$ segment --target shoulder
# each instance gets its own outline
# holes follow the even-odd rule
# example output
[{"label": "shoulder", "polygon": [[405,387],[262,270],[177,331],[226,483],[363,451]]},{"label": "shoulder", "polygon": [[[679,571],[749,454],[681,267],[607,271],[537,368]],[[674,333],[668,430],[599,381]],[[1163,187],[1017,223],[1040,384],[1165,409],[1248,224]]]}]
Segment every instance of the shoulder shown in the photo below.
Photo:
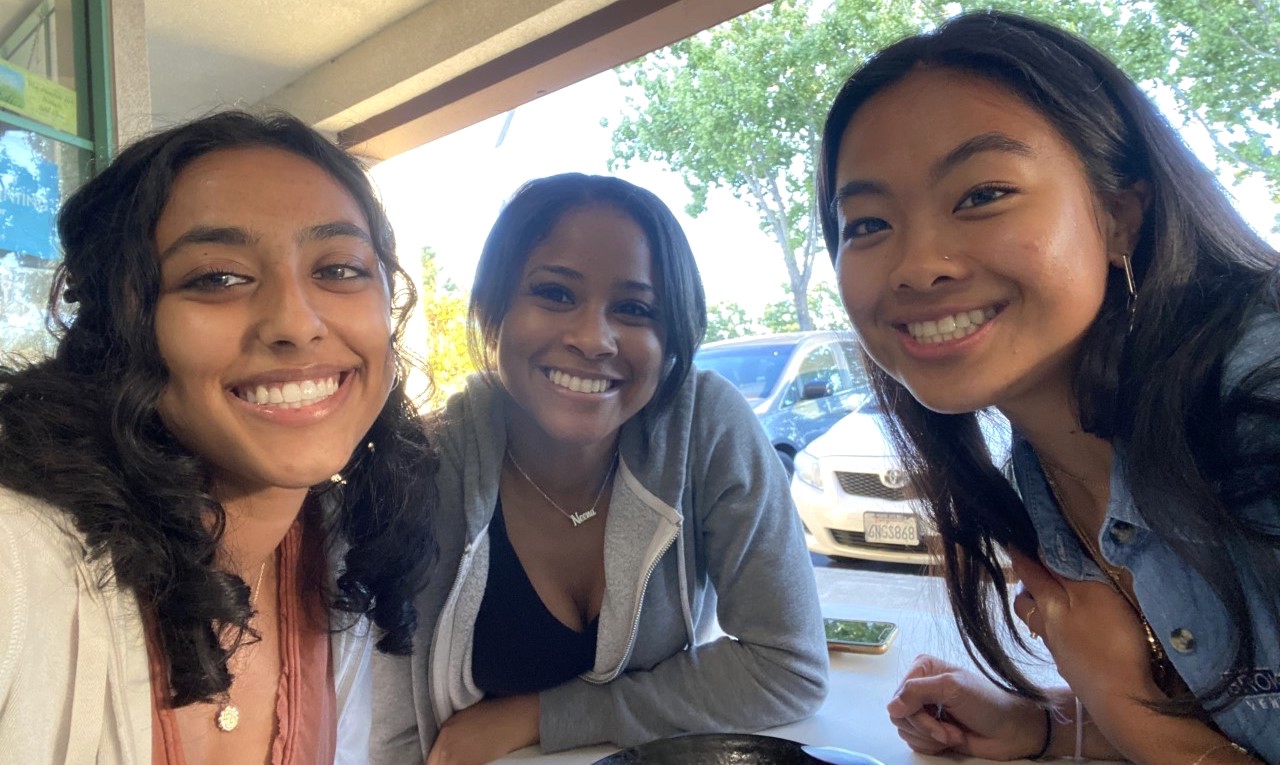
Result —
[{"label": "shoulder", "polygon": [[505,397],[500,384],[492,375],[480,373],[469,376],[463,389],[450,396],[443,407],[425,415],[424,420],[428,434],[434,446],[445,451],[452,449],[461,449],[468,440],[474,438],[484,441],[496,439],[503,427],[504,417]]},{"label": "shoulder", "polygon": [[721,431],[736,431],[744,427],[757,427],[756,417],[747,401],[736,387],[716,372],[695,368],[691,371],[674,398],[654,421],[658,423],[666,422],[669,427],[686,427],[705,434]]},{"label": "shoulder", "polygon": [[82,536],[64,511],[41,500],[0,485],[0,544],[9,548],[0,561],[9,566],[55,566],[60,569],[82,565],[89,560],[89,550]]},{"label": "shoulder", "polygon": [[88,565],[88,549],[62,511],[36,499],[0,486],[0,691],[6,687],[20,669],[18,662],[24,654],[36,649],[26,641],[37,625],[30,617],[39,609],[41,623],[56,623],[61,615],[73,612],[86,578],[79,575]]}]

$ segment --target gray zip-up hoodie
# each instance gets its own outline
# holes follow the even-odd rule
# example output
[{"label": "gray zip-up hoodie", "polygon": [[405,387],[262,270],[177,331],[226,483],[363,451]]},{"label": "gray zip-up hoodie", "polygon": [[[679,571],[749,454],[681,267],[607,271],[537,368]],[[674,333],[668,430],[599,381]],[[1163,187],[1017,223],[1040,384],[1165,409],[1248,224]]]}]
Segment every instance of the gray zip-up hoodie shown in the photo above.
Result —
[{"label": "gray zip-up hoodie", "polygon": [[[620,436],[620,458],[605,527],[605,588],[594,668],[579,678],[540,694],[541,746],[546,752],[604,742],[627,746],[679,732],[755,730],[791,722],[815,712],[825,695],[828,661],[814,578],[785,473],[742,395],[716,374],[694,371],[667,408],[638,415],[625,425]],[[433,419],[432,434],[440,455],[436,530],[439,554],[417,603],[419,624],[413,657],[375,657],[372,761],[394,763],[423,762],[444,719],[483,698],[473,682],[470,663],[472,630],[488,576],[488,524],[494,512],[506,440],[506,392],[478,376]]]}]

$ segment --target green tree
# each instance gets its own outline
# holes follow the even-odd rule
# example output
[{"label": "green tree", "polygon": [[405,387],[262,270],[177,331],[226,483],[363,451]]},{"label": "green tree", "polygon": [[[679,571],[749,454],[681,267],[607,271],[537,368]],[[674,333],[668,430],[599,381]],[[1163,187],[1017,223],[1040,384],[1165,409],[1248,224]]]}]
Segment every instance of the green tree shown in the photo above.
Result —
[{"label": "green tree", "polygon": [[[849,320],[839,296],[833,287],[825,283],[818,283],[811,288],[807,296],[807,306],[809,315],[813,322],[811,329],[842,331],[851,331]],[[795,307],[795,303],[788,287],[783,284],[783,290],[787,296],[765,306],[763,320],[767,332],[788,332],[801,330]]]},{"label": "green tree", "polygon": [[432,384],[429,398],[423,408],[432,409],[442,405],[448,396],[461,388],[467,375],[475,370],[467,349],[466,328],[467,294],[450,280],[441,278],[437,255],[431,247],[424,247],[421,254],[422,275],[420,289],[420,305],[426,329],[424,350],[426,363],[431,372]]},{"label": "green tree", "polygon": [[759,322],[751,318],[743,307],[731,300],[708,306],[707,315],[708,322],[704,341],[709,342],[759,334],[763,329]]},{"label": "green tree", "polygon": [[886,43],[918,28],[914,0],[837,2],[815,18],[807,1],[781,0],[768,7],[738,17],[703,34],[675,44],[619,69],[620,80],[629,90],[628,111],[615,126],[612,167],[638,160],[663,162],[679,173],[693,195],[687,213],[696,216],[705,210],[709,189],[722,186],[753,206],[760,216],[760,228],[774,240],[786,270],[798,328],[813,329],[807,298],[814,257],[822,246],[817,212],[812,200],[812,173],[826,106],[851,65]]}]

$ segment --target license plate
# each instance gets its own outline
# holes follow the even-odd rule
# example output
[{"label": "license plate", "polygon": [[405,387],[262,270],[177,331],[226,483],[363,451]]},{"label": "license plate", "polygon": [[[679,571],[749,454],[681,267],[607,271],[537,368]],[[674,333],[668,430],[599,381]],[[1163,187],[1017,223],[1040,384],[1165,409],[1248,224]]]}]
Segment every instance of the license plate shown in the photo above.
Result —
[{"label": "license plate", "polygon": [[905,546],[915,546],[919,544],[918,527],[914,516],[893,513],[865,512],[863,516],[864,536],[866,542],[874,544],[895,544]]}]

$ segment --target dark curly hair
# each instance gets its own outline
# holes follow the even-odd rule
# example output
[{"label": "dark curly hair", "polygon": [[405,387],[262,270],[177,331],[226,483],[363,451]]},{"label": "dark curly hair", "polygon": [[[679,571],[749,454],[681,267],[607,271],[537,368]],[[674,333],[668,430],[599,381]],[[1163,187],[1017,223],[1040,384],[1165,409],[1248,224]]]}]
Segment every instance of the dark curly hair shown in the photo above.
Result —
[{"label": "dark curly hair", "polygon": [[[1126,473],[1137,509],[1152,531],[1209,584],[1225,606],[1236,642],[1233,668],[1249,668],[1255,648],[1251,612],[1259,609],[1280,622],[1280,534],[1238,509],[1280,496],[1280,459],[1274,438],[1242,438],[1241,433],[1280,433],[1280,362],[1272,358],[1230,390],[1224,390],[1225,360],[1256,311],[1276,311],[1280,301],[1279,256],[1244,223],[1208,170],[1196,160],[1152,103],[1112,61],[1080,39],[1048,24],[1013,14],[989,11],[960,15],[930,32],[909,37],[877,53],[848,78],[832,104],[824,128],[818,177],[818,202],[827,248],[834,262],[841,242],[834,200],[840,143],[856,113],[873,96],[920,69],[956,71],[998,84],[1038,111],[1076,151],[1095,194],[1103,200],[1142,181],[1151,195],[1131,261],[1139,288],[1131,316],[1124,276],[1112,268],[1102,307],[1083,339],[1072,385],[1084,430],[1125,447]],[[1037,558],[1038,537],[1020,497],[992,461],[974,414],[944,414],[928,410],[884,371],[869,363],[869,375],[888,421],[890,435],[939,531],[952,609],[967,647],[984,671],[1005,688],[1039,700],[1042,696],[1003,648],[1001,634],[1016,632],[997,546],[1009,546]],[[1225,703],[1226,679],[1201,699],[1181,698],[1160,707],[1168,713],[1200,715]],[[1270,583],[1262,605],[1248,603],[1246,581]]]},{"label": "dark curly hair", "polygon": [[[196,158],[220,150],[258,146],[285,150],[317,164],[352,195],[367,219],[374,248],[392,283],[398,380],[365,439],[376,443],[376,455],[349,466],[346,485],[308,496],[303,517],[324,535],[326,547],[343,561],[335,589],[322,585],[329,609],[349,615],[349,624],[366,614],[380,630],[378,649],[391,653],[409,653],[416,621],[412,602],[434,547],[428,523],[434,458],[403,386],[410,362],[399,348],[404,324],[416,302],[416,291],[397,261],[390,223],[360,163],[297,119],[282,113],[262,117],[229,110],[169,129],[137,142],[68,199],[57,218],[64,255],[50,298],[50,320],[60,340],[53,358],[0,370],[0,483],[63,509],[84,536],[95,559],[109,560],[117,585],[133,592],[154,623],[169,666],[174,705],[210,700],[230,688],[227,658],[248,634],[251,610],[247,583],[213,565],[227,515],[212,495],[209,464],[182,446],[161,421],[157,405],[169,374],[158,350],[154,320],[160,281],[154,242],[155,228],[178,174]],[[220,637],[238,636],[226,650]]]}]

